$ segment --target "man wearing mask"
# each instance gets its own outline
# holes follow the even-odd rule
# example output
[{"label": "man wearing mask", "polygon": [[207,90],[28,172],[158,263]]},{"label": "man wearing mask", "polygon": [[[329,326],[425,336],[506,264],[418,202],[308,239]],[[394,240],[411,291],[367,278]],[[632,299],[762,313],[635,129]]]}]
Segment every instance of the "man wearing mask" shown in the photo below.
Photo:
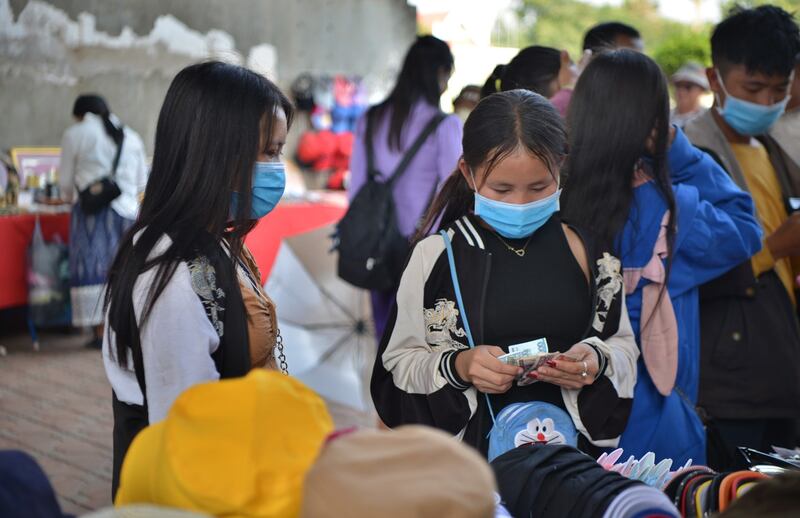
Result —
[{"label": "man wearing mask", "polygon": [[794,446],[794,421],[800,414],[800,332],[796,315],[794,287],[797,273],[792,271],[792,258],[800,255],[800,213],[790,213],[789,198],[800,196],[800,187],[793,172],[797,166],[768,135],[769,130],[783,113],[788,102],[796,55],[800,49],[800,32],[792,16],[778,7],[762,6],[754,9],[736,9],[715,28],[711,40],[713,66],[707,70],[708,83],[715,96],[714,108],[687,124],[685,132],[695,145],[709,152],[727,171],[738,185],[752,195],[763,232],[763,249],[747,262],[701,288],[701,369],[698,405],[709,419],[709,464],[719,470],[736,469],[739,458],[735,447],[746,446],[768,451],[772,446]]}]

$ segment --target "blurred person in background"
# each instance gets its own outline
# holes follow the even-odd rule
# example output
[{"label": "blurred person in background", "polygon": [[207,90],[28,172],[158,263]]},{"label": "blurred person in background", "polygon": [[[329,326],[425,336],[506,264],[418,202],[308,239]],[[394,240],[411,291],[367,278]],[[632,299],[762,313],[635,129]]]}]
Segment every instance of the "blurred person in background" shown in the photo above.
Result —
[{"label": "blurred person in background", "polygon": [[738,185],[752,195],[764,237],[761,252],[701,289],[701,374],[698,405],[706,415],[709,434],[709,465],[718,470],[728,470],[743,466],[736,448],[742,446],[768,451],[773,445],[790,447],[795,444],[795,419],[800,417],[800,333],[796,312],[795,294],[797,271],[792,267],[800,253],[800,212],[787,213],[789,199],[800,196],[796,165],[767,133],[787,106],[800,40],[800,31],[794,16],[775,6],[762,6],[752,9],[736,9],[716,26],[711,37],[712,66],[706,74],[716,99],[713,108],[688,123],[685,130],[692,143],[713,155]]},{"label": "blurred person in background", "polygon": [[[94,327],[94,336],[87,346],[101,349],[103,333],[103,296],[108,270],[123,235],[137,217],[139,209],[139,194],[144,190],[148,173],[144,146],[140,136],[112,114],[105,100],[97,95],[80,95],[74,103],[73,114],[76,121],[63,135],[59,175],[59,186],[64,200],[74,204],[71,216],[69,256],[71,287],[72,321],[75,327]],[[79,194],[96,188],[95,183],[110,176],[119,189],[119,194],[101,209],[82,206]]]},{"label": "blurred person in background", "polygon": [[796,164],[800,164],[800,54],[797,54],[794,72],[794,79],[792,83],[790,94],[790,99],[786,107],[785,113],[781,117],[770,130],[770,136],[775,139],[784,151]]},{"label": "blurred person in background", "polygon": [[498,65],[487,79],[481,91],[482,98],[494,93],[518,89],[523,89],[535,92],[547,98],[551,98],[564,86],[572,83],[572,73],[570,69],[572,62],[567,51],[541,46],[531,46],[523,49],[506,65]]},{"label": "blurred person in background", "polygon": [[147,425],[163,420],[176,397],[189,387],[201,382],[242,376],[256,368],[276,369],[275,348],[282,351],[275,306],[263,289],[263,280],[244,240],[249,231],[277,205],[285,189],[285,167],[281,159],[294,108],[284,94],[268,79],[244,67],[212,61],[186,67],[173,79],[158,117],[152,168],[139,218],[121,243],[110,272],[106,301],[106,332],[103,347],[104,366],[113,391],[114,429],[114,456],[113,489],[117,487],[122,460],[133,438]]},{"label": "blurred person in background", "polygon": [[[416,140],[431,123],[437,125],[408,165],[407,169],[392,187],[398,228],[403,236],[410,238],[417,230],[423,216],[440,186],[453,170],[461,153],[462,122],[456,115],[443,117],[439,104],[453,70],[453,56],[446,42],[429,35],[418,37],[407,52],[394,88],[384,101],[372,107],[358,120],[350,165],[351,177],[348,193],[351,202],[368,181],[368,144],[374,151],[374,169],[382,174],[375,180],[385,183]],[[382,336],[395,296],[395,290],[378,291],[372,290],[372,305],[377,339]],[[404,263],[405,256],[398,261]]]},{"label": "blurred person in background", "polygon": [[593,55],[606,50],[620,48],[627,48],[641,52],[644,52],[644,44],[641,35],[637,29],[621,22],[612,21],[598,24],[594,26],[585,33],[583,44],[583,51],[591,51]]},{"label": "blurred person in background", "polygon": [[670,122],[682,128],[691,120],[705,111],[700,102],[702,95],[708,91],[709,86],[704,67],[698,63],[688,62],[681,67],[671,78],[674,91],[676,105],[670,114]]},{"label": "blurred person in background", "polygon": [[486,81],[481,91],[481,96],[485,97],[493,93],[517,89],[523,89],[535,92],[551,100],[561,114],[565,116],[572,88],[579,74],[578,68],[566,50],[559,50],[549,47],[531,46],[521,50],[507,65],[498,65]]},{"label": "blurred person in background", "polygon": [[457,97],[453,101],[454,114],[456,115],[464,122],[470,113],[477,105],[481,97],[481,87],[476,85],[466,85],[461,91]]}]

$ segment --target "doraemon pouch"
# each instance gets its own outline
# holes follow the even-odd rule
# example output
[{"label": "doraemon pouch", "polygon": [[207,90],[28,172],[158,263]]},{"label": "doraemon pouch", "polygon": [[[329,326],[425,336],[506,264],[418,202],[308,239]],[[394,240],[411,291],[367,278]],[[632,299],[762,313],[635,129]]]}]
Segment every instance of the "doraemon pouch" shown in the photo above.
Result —
[{"label": "doraemon pouch", "polygon": [[549,403],[539,402],[514,403],[506,407],[497,415],[495,423],[490,434],[488,456],[489,462],[508,451],[526,444],[565,444],[576,447],[578,434],[577,430],[570,416],[563,410]]}]

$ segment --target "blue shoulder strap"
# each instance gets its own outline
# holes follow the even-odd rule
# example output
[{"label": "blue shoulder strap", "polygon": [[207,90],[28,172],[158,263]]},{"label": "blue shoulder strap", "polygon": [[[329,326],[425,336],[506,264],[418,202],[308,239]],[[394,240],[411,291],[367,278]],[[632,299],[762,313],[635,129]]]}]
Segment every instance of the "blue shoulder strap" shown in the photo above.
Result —
[{"label": "blue shoulder strap", "polygon": [[[456,298],[465,332],[471,349],[475,347],[473,336],[470,329],[469,322],[465,309],[457,275],[451,240],[446,230],[442,230],[439,232],[443,239],[447,254],[450,272]],[[495,423],[495,416],[491,402],[488,394],[484,394],[485,396],[492,422]]]}]

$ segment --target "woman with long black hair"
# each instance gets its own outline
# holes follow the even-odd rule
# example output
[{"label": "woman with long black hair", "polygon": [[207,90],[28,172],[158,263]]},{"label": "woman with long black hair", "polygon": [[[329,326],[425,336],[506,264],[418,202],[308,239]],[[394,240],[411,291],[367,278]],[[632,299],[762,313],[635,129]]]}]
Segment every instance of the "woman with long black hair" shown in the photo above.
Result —
[{"label": "woman with long black hair", "polygon": [[[414,422],[444,429],[485,453],[491,452],[487,435],[504,411],[515,404],[540,402],[549,410],[526,417],[528,435],[515,438],[515,444],[565,442],[568,435],[585,451],[616,444],[626,422],[632,398],[637,352],[625,309],[619,261],[599,248],[577,228],[563,223],[558,214],[560,187],[559,169],[566,151],[566,134],[562,118],[546,98],[525,90],[513,90],[484,97],[464,125],[463,154],[430,209],[401,280],[395,306],[378,352],[371,383],[372,396],[379,416],[390,428]],[[516,347],[545,339],[550,353],[561,353],[522,378],[523,369],[497,359]],[[565,424],[559,430],[545,424],[550,421]],[[438,227],[440,234],[425,237]]]},{"label": "woman with long black hair", "polygon": [[492,73],[487,79],[481,91],[481,96],[485,97],[494,93],[516,89],[525,89],[539,94],[550,99],[563,88],[571,86],[575,72],[575,68],[567,51],[543,46],[531,46],[523,49],[507,64],[496,66]]},{"label": "woman with long black hair", "polygon": [[[419,36],[408,50],[394,88],[384,101],[370,108],[357,124],[350,166],[351,177],[348,193],[351,201],[370,179],[368,148],[372,147],[374,159],[372,164],[373,170],[379,173],[377,182],[386,182],[419,136],[432,124],[434,129],[392,187],[396,211],[398,229],[403,236],[409,238],[416,232],[421,219],[437,190],[450,173],[461,152],[462,123],[456,115],[444,116],[439,107],[440,97],[445,90],[453,68],[453,57],[447,43],[432,36]],[[372,304],[377,338],[381,338],[394,296],[394,291],[372,291]],[[406,257],[401,257],[396,260],[402,265]]]},{"label": "woman with long black hair", "polygon": [[111,269],[107,294],[107,331],[103,346],[105,368],[114,392],[114,489],[123,457],[135,435],[150,423],[163,419],[175,398],[188,387],[203,381],[242,376],[255,367],[276,367],[272,349],[281,347],[274,305],[264,292],[258,270],[244,243],[245,235],[278,203],[285,187],[285,170],[280,159],[294,108],[273,82],[254,72],[239,66],[215,61],[185,67],[174,79],[166,95],[158,121],[152,167],[139,218],[123,240]]},{"label": "woman with long black hair", "polygon": [[760,232],[750,196],[739,189],[712,158],[692,146],[680,130],[669,125],[669,99],[666,79],[657,64],[645,55],[631,50],[614,50],[597,55],[584,70],[572,96],[568,119],[570,153],[565,164],[564,217],[592,232],[601,245],[613,251],[622,260],[627,296],[627,307],[641,353],[631,417],[620,444],[628,454],[639,457],[652,450],[658,458],[671,458],[680,465],[690,459],[702,464],[705,460],[705,433],[695,410],[699,378],[699,286],[748,259],[760,247]]},{"label": "woman with long black hair", "polygon": [[[143,142],[138,134],[121,123],[111,112],[105,100],[96,94],[78,96],[73,107],[73,115],[77,122],[66,131],[63,136],[59,175],[60,190],[64,199],[74,203],[71,216],[70,239],[70,269],[72,322],[75,327],[94,327],[94,337],[87,346],[99,349],[102,343],[103,306],[102,297],[108,270],[122,236],[136,218],[139,208],[138,196],[144,189],[147,178],[147,168]],[[112,178],[119,191],[118,195],[101,206],[87,207],[79,201],[79,193],[91,191],[92,185],[104,178]]]}]

